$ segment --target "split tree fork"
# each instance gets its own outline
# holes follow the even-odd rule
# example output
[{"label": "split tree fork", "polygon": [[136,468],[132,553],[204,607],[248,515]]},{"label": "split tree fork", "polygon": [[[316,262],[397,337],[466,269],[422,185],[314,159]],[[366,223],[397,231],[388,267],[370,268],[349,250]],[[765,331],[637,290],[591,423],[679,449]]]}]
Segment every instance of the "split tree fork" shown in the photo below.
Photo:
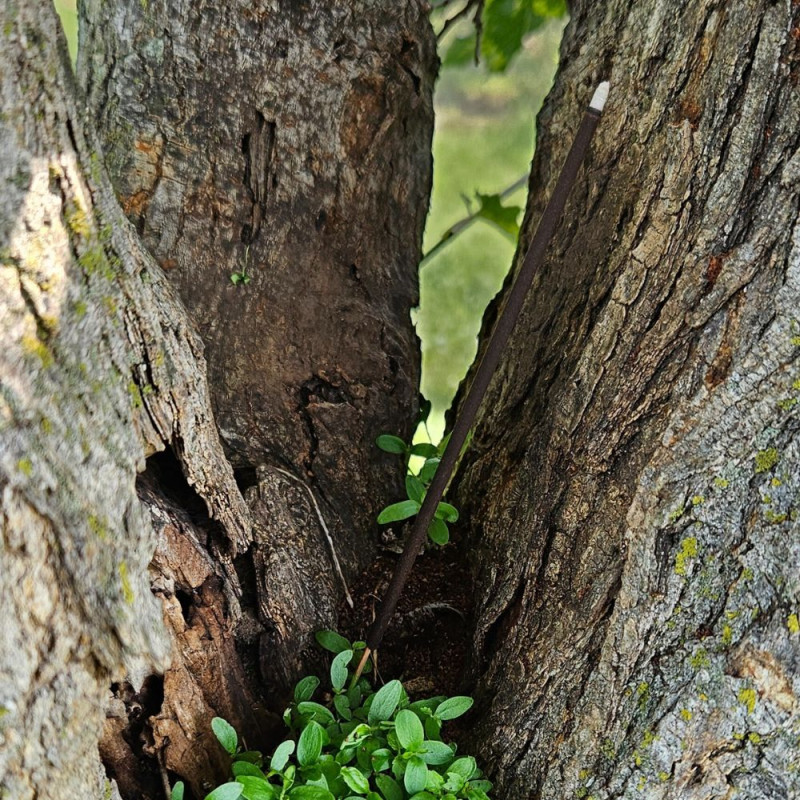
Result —
[{"label": "split tree fork", "polygon": [[378,648],[418,554],[425,540],[429,526],[450,479],[457,460],[501,356],[519,316],[535,274],[544,260],[545,252],[560,220],[568,197],[599,121],[609,92],[609,82],[605,81],[599,84],[584,115],[559,177],[552,196],[542,215],[538,228],[477,371],[456,421],[437,470],[418,513],[402,554],[397,563],[390,583],[366,638],[367,644],[354,676],[354,682],[358,680],[369,657]]}]

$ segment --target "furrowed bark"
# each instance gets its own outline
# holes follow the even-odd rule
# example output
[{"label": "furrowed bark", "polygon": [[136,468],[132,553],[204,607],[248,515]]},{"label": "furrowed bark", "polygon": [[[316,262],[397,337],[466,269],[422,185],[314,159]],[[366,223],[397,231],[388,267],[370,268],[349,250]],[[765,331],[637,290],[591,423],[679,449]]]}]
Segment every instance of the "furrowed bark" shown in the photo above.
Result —
[{"label": "furrowed bark", "polygon": [[[222,450],[211,411],[201,346],[180,302],[124,216],[116,200],[93,135],[84,128],[60,24],[49,1],[3,5],[0,74],[2,101],[0,167],[4,189],[0,203],[0,268],[2,272],[2,388],[0,438],[0,490],[2,494],[2,563],[0,591],[4,613],[1,648],[0,787],[11,798],[119,795],[100,769],[97,746],[110,684],[127,676],[133,693],[161,679],[147,677],[168,665],[171,649],[159,605],[152,595],[147,568],[158,540],[146,508],[137,495],[136,477],[148,458],[168,448],[179,463],[183,483],[192,487],[208,523],[206,547],[219,556],[212,571],[221,589],[220,614],[236,619],[238,586],[231,560],[251,543],[249,513]],[[167,600],[174,595],[175,585],[157,587]],[[239,712],[244,725],[254,712]]]},{"label": "furrowed bark", "polygon": [[797,501],[800,484],[800,318],[800,7],[788,3],[625,2],[578,3],[562,44],[562,66],[541,116],[524,237],[532,234],[588,95],[599,80],[609,78],[613,88],[590,157],[479,420],[456,492],[470,522],[479,597],[474,662],[479,694],[472,748],[487,755],[502,798],[587,797],[606,798],[794,797],[799,791],[796,742],[800,683],[800,552]]},{"label": "furrowed bark", "polygon": [[[81,9],[82,31],[79,73],[92,113],[98,120],[115,186],[131,221],[182,297],[205,342],[215,415],[241,487],[251,492],[258,533],[252,550],[237,566],[254,577],[252,607],[261,626],[262,673],[273,688],[287,688],[307,666],[313,630],[335,625],[335,608],[345,594],[306,488],[311,491],[327,524],[348,580],[352,581],[375,554],[375,516],[387,499],[400,491],[398,466],[372,445],[379,432],[410,433],[416,405],[419,354],[408,311],[417,301],[416,270],[431,178],[432,87],[436,64],[435,42],[421,2],[384,3],[208,2],[167,0],[132,3],[85,1]],[[246,271],[251,282],[233,285],[230,275]],[[276,468],[287,470],[297,481],[281,476]]]}]

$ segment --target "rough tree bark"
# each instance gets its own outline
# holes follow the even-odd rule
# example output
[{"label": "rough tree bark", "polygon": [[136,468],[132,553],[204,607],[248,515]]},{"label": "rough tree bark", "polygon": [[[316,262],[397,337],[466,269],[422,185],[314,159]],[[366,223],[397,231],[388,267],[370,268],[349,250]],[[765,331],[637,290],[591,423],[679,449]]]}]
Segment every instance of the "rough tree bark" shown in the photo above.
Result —
[{"label": "rough tree bark", "polygon": [[[349,578],[372,555],[372,520],[397,474],[370,444],[384,428],[408,434],[415,405],[418,355],[407,309],[416,302],[415,273],[430,181],[431,91],[436,59],[432,33],[419,3],[383,9],[365,2],[307,15],[301,5],[86,7],[82,34],[88,105],[101,124],[113,176],[136,230],[125,221],[106,177],[102,150],[76,96],[59,25],[48,2],[3,5],[3,204],[3,568],[0,586],[13,623],[3,631],[3,751],[0,774],[4,791],[16,798],[101,794],[96,743],[104,705],[106,717],[100,749],[107,770],[127,798],[163,797],[162,777],[139,757],[148,752],[201,796],[225,773],[208,725],[214,713],[227,717],[250,741],[268,741],[267,699],[278,698],[303,666],[310,631],[333,623],[343,592],[322,527],[326,522]],[[166,631],[149,592],[146,567],[151,556],[150,587],[161,599]],[[234,287],[228,276],[246,266],[251,282]],[[211,400],[202,350],[195,323],[210,359]],[[212,399],[221,421],[224,454],[211,410]],[[170,289],[163,272],[173,276],[183,303]]]},{"label": "rough tree bark", "polygon": [[[201,667],[217,658],[217,637],[233,637],[249,668],[264,679],[268,697],[274,700],[309,666],[311,632],[334,625],[343,588],[320,524],[327,524],[347,580],[352,581],[375,555],[374,519],[388,492],[397,491],[398,471],[371,443],[382,430],[409,434],[416,402],[419,356],[408,311],[418,301],[415,274],[431,179],[432,89],[436,46],[422,4],[337,3],[332,6],[280,1],[220,3],[168,0],[137,3],[83,1],[78,72],[92,117],[97,120],[109,168],[123,208],[181,296],[204,341],[214,410],[226,451],[249,503],[254,525],[253,545],[236,559],[243,619],[217,625],[201,658],[194,647],[188,663],[173,662],[155,733],[170,769],[182,768],[197,728],[182,731],[180,720],[194,720],[198,693],[213,701],[221,681],[234,692],[239,673]],[[158,565],[169,582],[180,567],[181,550],[170,541]],[[175,462],[153,471],[148,498],[155,501],[175,470]],[[230,275],[245,271],[250,283],[232,284]],[[209,610],[219,605],[210,595],[198,605]],[[206,580],[197,574],[189,584],[194,590]]]},{"label": "rough tree bark", "polygon": [[490,394],[460,475],[457,496],[469,517],[478,600],[474,660],[479,701],[472,747],[487,755],[502,798],[783,798],[799,796],[800,588],[800,441],[797,409],[800,396],[800,7],[796,2],[629,2],[578,3],[562,44],[560,71],[542,114],[524,234],[530,237],[587,99],[599,79],[611,78],[612,93],[589,160]]}]

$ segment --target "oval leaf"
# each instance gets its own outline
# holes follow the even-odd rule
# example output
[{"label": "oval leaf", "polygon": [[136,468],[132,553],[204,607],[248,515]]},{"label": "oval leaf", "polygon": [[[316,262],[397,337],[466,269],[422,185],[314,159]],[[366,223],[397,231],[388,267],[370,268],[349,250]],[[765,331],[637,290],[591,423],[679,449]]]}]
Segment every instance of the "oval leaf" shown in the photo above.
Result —
[{"label": "oval leaf", "polygon": [[328,724],[336,720],[330,710],[320,704],[313,701],[306,701],[297,704],[297,711],[303,715],[309,715],[315,717],[324,724]]},{"label": "oval leaf", "polygon": [[171,791],[170,800],[183,800],[184,796],[184,784],[182,781],[178,781],[173,787]]},{"label": "oval leaf", "polygon": [[246,775],[244,776],[237,776],[237,782],[243,786],[243,790],[242,795],[245,800],[273,800],[278,797],[279,791],[276,787],[268,783],[265,779]]},{"label": "oval leaf", "polygon": [[344,766],[341,770],[341,776],[349,788],[353,791],[359,794],[364,795],[370,791],[368,780],[361,771],[354,767]]},{"label": "oval leaf", "polygon": [[414,750],[422,744],[424,739],[424,733],[422,723],[416,714],[409,710],[401,710],[397,715],[395,722],[395,729],[398,740],[404,749],[409,750]]},{"label": "oval leaf", "polygon": [[458,717],[462,715],[472,707],[473,703],[472,698],[464,696],[457,696],[443,701],[437,708],[434,715],[441,720],[450,720]]},{"label": "oval leaf", "polygon": [[331,683],[334,690],[341,690],[344,686],[348,677],[348,671],[347,666],[353,658],[353,651],[349,649],[341,652],[334,658],[330,669]]},{"label": "oval leaf", "polygon": [[384,434],[377,437],[376,444],[380,449],[386,452],[396,454],[405,454],[406,450],[407,450],[405,442],[400,438],[396,436]]},{"label": "oval leaf", "polygon": [[377,519],[379,524],[387,524],[393,522],[404,520],[417,514],[421,505],[417,502],[411,499],[395,503],[383,509],[380,513]]},{"label": "oval leaf", "polygon": [[424,498],[425,492],[425,488],[420,479],[413,475],[406,475],[405,484],[407,495],[409,499],[421,504]]},{"label": "oval leaf", "polygon": [[431,522],[428,529],[428,534],[431,540],[436,544],[442,546],[448,543],[449,539],[449,530],[446,524],[442,519],[434,518]]},{"label": "oval leaf", "polygon": [[296,703],[302,702],[310,700],[320,683],[319,679],[315,676],[307,676],[297,683],[294,692],[294,699]]},{"label": "oval leaf", "polygon": [[278,745],[272,757],[269,768],[278,772],[283,770],[295,749],[295,742],[291,740],[287,740]]},{"label": "oval leaf", "polygon": [[347,695],[342,694],[334,696],[333,700],[334,706],[339,716],[346,721],[350,721],[352,718],[352,713],[349,701]]},{"label": "oval leaf", "polygon": [[218,717],[212,718],[211,727],[217,739],[223,747],[230,755],[235,755],[238,743],[238,738],[235,730],[225,719]]},{"label": "oval leaf", "polygon": [[380,774],[375,776],[375,781],[381,793],[386,800],[403,800],[403,790],[396,780],[387,775]]},{"label": "oval leaf", "polygon": [[477,767],[475,759],[471,757],[463,757],[456,760],[447,769],[447,773],[454,773],[464,778],[465,781],[469,780],[476,771]]},{"label": "oval leaf", "polygon": [[428,484],[432,481],[441,460],[437,457],[426,460],[426,461],[419,473],[419,478],[424,484]]},{"label": "oval leaf", "polygon": [[368,716],[368,721],[373,725],[382,721],[389,720],[392,716],[400,700],[403,690],[402,685],[399,680],[392,680],[383,686],[373,697]]},{"label": "oval leaf", "polygon": [[306,767],[316,763],[318,761],[321,754],[325,736],[323,729],[317,722],[311,721],[306,726],[300,735],[297,745],[297,760],[301,767]]},{"label": "oval leaf", "polygon": [[427,458],[433,458],[439,455],[437,447],[429,443],[419,443],[413,445],[410,450],[411,455]]},{"label": "oval leaf", "polygon": [[237,800],[242,794],[244,786],[237,782],[229,782],[218,787],[206,796],[204,800]]},{"label": "oval leaf", "polygon": [[453,759],[454,755],[452,748],[448,745],[442,742],[429,740],[423,742],[422,748],[421,757],[426,764],[436,766],[447,764]]},{"label": "oval leaf", "polygon": [[435,513],[436,518],[444,520],[446,522],[453,523],[457,521],[459,516],[458,510],[450,504],[445,502],[440,502]]},{"label": "oval leaf", "polygon": [[427,783],[427,775],[428,771],[426,765],[419,756],[414,756],[408,760],[404,776],[404,782],[405,788],[409,795],[413,795],[424,790]]},{"label": "oval leaf", "polygon": [[235,777],[246,776],[257,777],[266,780],[266,776],[258,766],[249,762],[236,760],[231,766],[231,770],[234,776]]},{"label": "oval leaf", "polygon": [[334,796],[329,790],[319,786],[311,785],[296,786],[288,792],[288,797],[292,800],[334,800]]},{"label": "oval leaf", "polygon": [[323,648],[335,654],[338,654],[346,650],[351,649],[349,641],[339,634],[331,630],[323,630],[315,632],[315,639]]}]

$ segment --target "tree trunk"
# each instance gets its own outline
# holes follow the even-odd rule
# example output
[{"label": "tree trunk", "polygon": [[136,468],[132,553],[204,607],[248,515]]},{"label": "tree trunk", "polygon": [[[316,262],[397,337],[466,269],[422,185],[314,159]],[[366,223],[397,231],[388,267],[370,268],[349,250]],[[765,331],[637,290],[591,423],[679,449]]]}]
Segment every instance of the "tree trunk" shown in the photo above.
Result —
[{"label": "tree trunk", "polygon": [[479,686],[473,749],[488,758],[502,798],[782,798],[798,796],[797,730],[800,683],[800,542],[798,538],[800,354],[800,8],[796,3],[636,2],[579,3],[565,34],[558,77],[542,113],[523,238],[529,240],[593,86],[610,77],[612,92],[591,152],[486,403],[455,491],[468,516],[478,599],[473,668]]}]

